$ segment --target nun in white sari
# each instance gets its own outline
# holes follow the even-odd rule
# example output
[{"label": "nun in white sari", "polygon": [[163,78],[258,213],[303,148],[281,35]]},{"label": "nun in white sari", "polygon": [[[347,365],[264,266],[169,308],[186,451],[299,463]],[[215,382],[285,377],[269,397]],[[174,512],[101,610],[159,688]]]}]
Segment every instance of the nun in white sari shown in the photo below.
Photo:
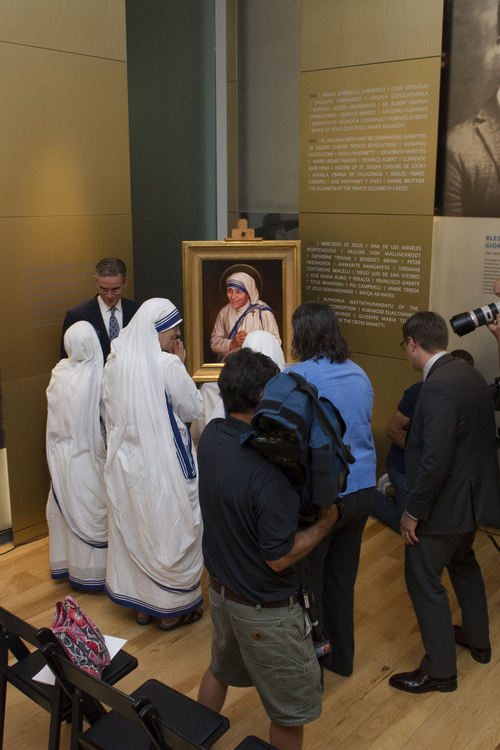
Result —
[{"label": "nun in white sari", "polygon": [[178,339],[180,316],[174,305],[166,299],[150,299],[142,305],[129,324],[112,343],[111,353],[105,367],[103,381],[103,399],[106,417],[108,450],[105,474],[108,493],[108,515],[109,541],[106,592],[112,601],[137,611],[137,624],[148,624],[154,615],[160,618],[159,629],[167,630],[194,622],[201,617],[202,596],[200,582],[203,566],[201,546],[202,522],[198,499],[197,461],[186,423],[200,416],[203,410],[203,400],[183,364],[185,356],[183,345]]},{"label": "nun in white sari", "polygon": [[47,518],[49,529],[49,561],[52,579],[68,578],[73,586],[87,590],[102,590],[105,585],[107,545],[107,521],[104,470],[106,451],[100,423],[100,399],[103,368],[103,356],[96,329],[87,321],[80,321],[71,326],[65,333],[64,344],[69,357],[61,360],[54,369],[47,392],[48,408],[46,450],[52,482],[47,505]]}]

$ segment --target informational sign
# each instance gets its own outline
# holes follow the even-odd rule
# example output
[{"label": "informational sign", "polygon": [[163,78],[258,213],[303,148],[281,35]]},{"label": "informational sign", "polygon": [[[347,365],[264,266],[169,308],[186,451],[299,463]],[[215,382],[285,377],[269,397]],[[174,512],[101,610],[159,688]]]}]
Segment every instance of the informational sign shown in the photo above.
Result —
[{"label": "informational sign", "polygon": [[303,73],[301,77],[300,212],[343,212],[409,214],[433,214],[439,97],[440,57]]},{"label": "informational sign", "polygon": [[[500,302],[493,289],[496,281],[500,276],[500,218],[471,218],[437,217],[434,220],[432,277],[430,291],[430,307],[438,312],[448,321],[452,316],[491,304]],[[462,337],[457,336],[449,326],[449,350],[464,349],[471,353],[479,370],[489,383],[499,374],[497,342],[485,325]]]},{"label": "informational sign", "polygon": [[325,215],[301,215],[301,229],[303,253],[303,301],[316,300],[330,304],[341,321],[343,332],[353,350],[369,353],[402,358],[406,356],[400,347],[402,323],[416,311],[428,308],[428,298],[433,217]]}]

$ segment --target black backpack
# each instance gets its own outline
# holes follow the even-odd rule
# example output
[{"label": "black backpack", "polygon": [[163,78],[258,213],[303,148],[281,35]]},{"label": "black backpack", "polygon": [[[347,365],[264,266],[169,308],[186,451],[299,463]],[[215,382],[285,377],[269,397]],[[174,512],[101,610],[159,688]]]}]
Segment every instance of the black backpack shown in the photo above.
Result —
[{"label": "black backpack", "polygon": [[345,424],[339,411],[328,399],[318,396],[317,388],[300,375],[292,371],[279,373],[266,384],[261,401],[252,420],[252,431],[241,436],[241,444],[250,443],[269,460],[280,467],[301,497],[302,514],[314,505],[329,509],[340,493],[346,490],[350,464],[355,462],[349,447],[343,443],[342,438],[345,432]]}]

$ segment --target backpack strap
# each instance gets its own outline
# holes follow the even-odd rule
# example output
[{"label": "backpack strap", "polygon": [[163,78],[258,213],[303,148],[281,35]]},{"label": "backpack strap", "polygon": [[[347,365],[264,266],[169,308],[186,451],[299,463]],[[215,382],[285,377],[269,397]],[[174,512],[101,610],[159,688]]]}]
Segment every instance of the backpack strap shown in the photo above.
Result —
[{"label": "backpack strap", "polygon": [[[348,447],[339,436],[324,409],[318,396],[318,392],[316,387],[307,381],[304,377],[297,373],[289,371],[288,373],[300,388],[310,394],[313,398],[315,404],[317,417],[320,425],[325,433],[330,435],[340,450],[346,463],[354,464],[356,460]],[[345,434],[346,426],[341,414],[332,402],[328,400],[328,402],[332,408],[341,426],[342,432],[342,436]]]}]

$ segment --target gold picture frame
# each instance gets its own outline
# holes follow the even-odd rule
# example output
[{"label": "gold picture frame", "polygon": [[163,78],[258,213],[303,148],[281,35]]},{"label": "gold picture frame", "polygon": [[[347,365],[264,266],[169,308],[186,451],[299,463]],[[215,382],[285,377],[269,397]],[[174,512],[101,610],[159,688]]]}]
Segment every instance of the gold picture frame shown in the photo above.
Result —
[{"label": "gold picture frame", "polygon": [[183,241],[183,254],[184,320],[188,370],[195,382],[212,382],[218,379],[222,364],[210,348],[210,335],[218,312],[228,303],[223,285],[224,275],[229,269],[254,271],[259,294],[273,310],[279,328],[286,362],[291,361],[290,354],[292,338],[291,315],[300,303],[301,283],[300,241],[276,241],[251,242]]}]

